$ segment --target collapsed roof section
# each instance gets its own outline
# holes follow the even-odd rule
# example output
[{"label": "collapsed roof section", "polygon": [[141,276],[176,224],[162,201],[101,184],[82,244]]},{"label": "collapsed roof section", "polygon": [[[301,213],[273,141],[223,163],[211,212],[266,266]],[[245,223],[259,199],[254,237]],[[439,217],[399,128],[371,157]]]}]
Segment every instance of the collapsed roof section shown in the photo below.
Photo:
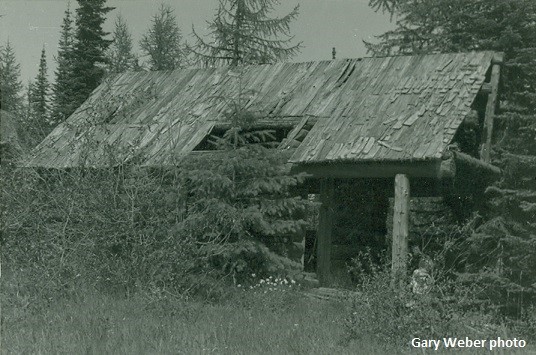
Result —
[{"label": "collapsed roof section", "polygon": [[265,125],[291,124],[294,128],[282,143],[281,148],[297,148],[290,161],[295,164],[309,164],[335,162],[425,161],[442,157],[483,84],[492,62],[494,52],[474,52],[468,53],[353,59],[299,63],[285,63],[234,68],[182,69],[170,72],[138,72],[122,74],[108,79],[95,90],[87,101],[64,123],[58,126],[32,153],[24,165],[47,168],[100,167],[130,163],[146,166],[176,165],[179,159],[195,149],[215,127],[228,124],[226,117],[231,105],[238,103],[261,118]]}]

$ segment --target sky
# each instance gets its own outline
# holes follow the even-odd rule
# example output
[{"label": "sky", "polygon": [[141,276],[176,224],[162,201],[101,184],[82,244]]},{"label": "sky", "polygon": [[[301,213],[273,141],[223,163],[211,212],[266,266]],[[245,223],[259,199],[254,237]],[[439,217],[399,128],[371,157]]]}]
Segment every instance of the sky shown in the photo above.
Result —
[{"label": "sky", "polygon": [[[393,27],[388,15],[375,13],[368,6],[368,0],[282,0],[273,15],[285,15],[296,5],[300,5],[299,16],[290,29],[296,41],[303,41],[303,49],[292,61],[298,62],[331,59],[332,47],[336,48],[337,58],[351,58],[367,56],[362,40],[374,40],[374,36],[380,34]],[[49,71],[49,79],[53,81],[55,66],[54,57],[57,53],[61,22],[69,0],[0,0],[0,44],[4,45],[9,40],[14,48],[17,59],[21,66],[21,78],[24,84],[37,75],[38,65],[42,47],[46,48]],[[133,36],[136,52],[139,48],[139,40],[150,24],[151,17],[163,2],[159,0],[108,0],[107,4],[117,8],[108,14],[105,29],[111,33],[115,17],[120,13],[126,20]],[[219,0],[168,0],[164,2],[174,7],[179,25],[186,40],[191,40],[192,24],[200,34],[206,32],[206,21],[212,19]],[[71,7],[76,9],[76,0],[71,0]]]}]

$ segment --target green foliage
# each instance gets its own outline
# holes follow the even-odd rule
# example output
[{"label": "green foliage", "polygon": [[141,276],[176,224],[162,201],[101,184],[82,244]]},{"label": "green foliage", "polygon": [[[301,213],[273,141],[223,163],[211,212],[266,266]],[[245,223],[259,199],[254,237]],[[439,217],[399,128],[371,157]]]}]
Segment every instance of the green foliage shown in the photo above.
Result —
[{"label": "green foliage", "polygon": [[157,288],[185,294],[196,292],[201,281],[203,260],[196,259],[198,247],[190,236],[178,234],[173,227],[182,212],[177,208],[176,191],[170,185],[162,186],[160,178],[150,176],[139,170],[128,171],[106,170],[38,173],[30,171],[3,171],[2,202],[2,260],[10,267],[2,272],[15,272],[22,281],[13,292],[38,306],[45,300],[65,296],[78,296],[86,289],[95,289],[107,292],[133,292]]},{"label": "green foliage", "polygon": [[274,273],[283,273],[291,267],[298,268],[297,264],[272,252],[265,244],[284,243],[295,233],[299,232],[306,222],[301,219],[295,219],[296,214],[304,210],[306,201],[291,195],[291,188],[301,182],[303,177],[289,175],[285,164],[287,157],[279,151],[273,152],[262,146],[247,146],[188,159],[181,167],[181,176],[188,191],[188,216],[179,226],[185,234],[192,235],[198,240],[208,243],[207,252],[217,248],[221,252],[212,258],[212,263],[224,273],[230,273],[236,277],[244,276],[251,272],[256,272],[262,275]]},{"label": "green foliage", "polygon": [[292,195],[292,188],[303,180],[303,176],[289,174],[285,155],[258,144],[237,145],[233,143],[224,144],[226,149],[199,156],[194,155],[179,162],[177,168],[150,170],[124,166],[112,169],[34,172],[30,170],[6,171],[2,191],[2,201],[4,205],[2,251],[7,264],[16,266],[18,275],[25,280],[23,287],[12,291],[36,300],[51,299],[59,295],[77,295],[83,285],[105,291],[131,292],[155,290],[186,295],[199,295],[209,299],[221,297],[225,292],[223,285],[232,280],[238,282],[252,271],[261,275],[286,273],[300,265],[274,250],[285,251],[284,246],[292,245],[290,237],[301,230],[305,222],[299,217],[307,202]]},{"label": "green foliage", "polygon": [[57,66],[55,73],[55,81],[52,87],[53,94],[52,105],[52,116],[53,124],[58,124],[64,121],[73,113],[77,106],[75,102],[72,98],[74,87],[74,54],[75,32],[74,32],[72,15],[69,4],[62,22],[58,53],[56,58]]},{"label": "green foliage", "polygon": [[109,49],[108,54],[109,61],[108,70],[113,73],[121,73],[130,70],[136,70],[138,65],[136,56],[132,53],[132,36],[130,33],[126,22],[122,16],[118,15],[115,21],[115,25],[113,35],[113,41]]},{"label": "green foliage", "polygon": [[[270,18],[269,14],[274,10],[277,0],[220,0],[218,10],[213,20],[208,23],[211,39],[207,42],[192,29],[197,42],[193,49],[199,60],[206,65],[224,65],[263,64],[287,60],[300,51],[301,43],[291,45],[293,37],[290,36],[290,24],[297,18],[299,6],[295,7],[289,14],[280,18]],[[280,38],[282,34],[284,38]]]},{"label": "green foliage", "polygon": [[281,295],[281,303],[288,306],[280,309],[276,308],[277,302],[273,301],[274,291],[263,294],[243,292],[227,301],[216,304],[210,304],[175,298],[170,295],[166,298],[155,298],[153,294],[137,295],[126,298],[113,297],[93,292],[87,292],[76,300],[56,299],[49,307],[45,307],[33,314],[9,307],[3,301],[2,310],[2,350],[9,354],[156,354],[195,354],[207,352],[218,354],[261,354],[265,353],[290,354],[323,354],[334,353],[343,355],[360,353],[373,354],[384,354],[372,350],[375,344],[356,344],[350,348],[339,345],[341,326],[340,319],[344,310],[342,306],[308,299],[298,292],[288,292]]},{"label": "green foliage", "polygon": [[149,66],[151,70],[173,70],[185,66],[186,54],[180,29],[172,9],[169,5],[162,4],[158,12],[153,16],[151,26],[143,36],[140,42],[140,46],[142,50],[148,58]]},{"label": "green foliage", "polygon": [[0,77],[1,109],[16,114],[21,113],[22,107],[22,96],[21,98],[22,85],[20,79],[20,64],[17,63],[13,47],[9,41],[7,41],[6,45],[0,48]]},{"label": "green foliage", "polygon": [[367,42],[368,50],[377,55],[382,54],[401,54],[429,53],[434,51],[447,52],[452,52],[474,50],[498,50],[510,53],[515,50],[533,46],[535,40],[534,25],[535,3],[531,0],[471,0],[428,0],[424,1],[400,0],[395,2],[391,0],[381,1],[375,1],[377,7],[388,9],[396,14],[398,18],[396,28],[377,37],[381,41],[376,45]]},{"label": "green foliage", "polygon": [[503,179],[486,191],[486,206],[481,206],[482,223],[476,226],[465,250],[467,277],[490,291],[490,299],[503,306],[503,311],[519,317],[527,303],[536,302],[536,269],[534,264],[536,239],[536,201],[533,196],[536,189],[534,182],[536,159],[536,61],[536,3],[531,0],[437,0],[416,1],[410,0],[381,0],[370,2],[376,8],[390,11],[398,16],[396,28],[379,36],[379,44],[366,43],[369,51],[376,55],[485,50],[501,51],[505,53],[505,61],[501,70],[500,109],[495,118],[492,162],[504,170]]},{"label": "green foliage", "polygon": [[[386,348],[395,347],[400,349],[406,347],[412,338],[442,339],[446,336],[453,337],[466,337],[478,339],[482,339],[500,336],[504,336],[506,328],[502,326],[500,320],[488,303],[481,303],[476,300],[475,294],[482,291],[473,285],[447,279],[435,279],[428,293],[420,294],[414,294],[409,289],[399,290],[391,287],[391,277],[390,268],[371,266],[372,273],[360,282],[356,291],[350,299],[352,303],[350,316],[346,320],[345,324],[348,338],[353,340],[362,341],[371,339]],[[524,336],[530,336],[530,333],[523,333]],[[521,333],[514,333],[519,337]]]},{"label": "green foliage", "polygon": [[32,82],[28,89],[28,98],[29,102],[27,125],[26,129],[27,133],[31,138],[30,146],[35,146],[49,133],[52,127],[50,117],[50,104],[49,100],[50,86],[47,76],[47,68],[45,47],[43,47],[40,60],[38,73],[33,83]]},{"label": "green foliage", "polygon": [[78,0],[79,6],[76,10],[76,26],[74,46],[72,53],[73,57],[73,70],[72,74],[73,86],[70,92],[74,108],[79,107],[89,96],[94,89],[100,84],[101,80],[105,74],[105,66],[107,59],[105,54],[107,49],[112,41],[104,38],[110,33],[105,32],[103,28],[107,13],[114,9],[113,7],[105,7],[106,0]]}]

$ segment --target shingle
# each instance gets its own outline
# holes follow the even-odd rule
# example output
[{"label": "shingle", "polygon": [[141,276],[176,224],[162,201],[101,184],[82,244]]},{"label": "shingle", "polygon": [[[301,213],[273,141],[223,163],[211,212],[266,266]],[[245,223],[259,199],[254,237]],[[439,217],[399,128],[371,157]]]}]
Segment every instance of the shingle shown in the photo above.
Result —
[{"label": "shingle", "polygon": [[[300,63],[285,63],[235,68],[187,69],[170,72],[140,72],[117,75],[98,87],[91,96],[65,123],[58,126],[33,152],[28,166],[60,167],[78,165],[82,150],[88,151],[88,161],[98,164],[103,158],[103,149],[90,150],[92,142],[109,142],[120,158],[137,160],[145,165],[169,163],[178,155],[188,153],[203,139],[215,122],[225,120],[225,111],[229,109],[229,103],[238,100],[239,76],[244,91],[249,92],[248,109],[266,116],[275,121],[284,117],[318,117],[317,123],[293,154],[291,163],[306,163],[330,161],[427,159],[439,156],[450,142],[482,83],[493,58],[494,52],[474,52],[468,53],[353,59]],[[135,142],[138,146],[125,152],[128,142]],[[77,130],[87,133],[92,126],[92,136],[77,134]],[[434,134],[444,135],[439,140]]]}]

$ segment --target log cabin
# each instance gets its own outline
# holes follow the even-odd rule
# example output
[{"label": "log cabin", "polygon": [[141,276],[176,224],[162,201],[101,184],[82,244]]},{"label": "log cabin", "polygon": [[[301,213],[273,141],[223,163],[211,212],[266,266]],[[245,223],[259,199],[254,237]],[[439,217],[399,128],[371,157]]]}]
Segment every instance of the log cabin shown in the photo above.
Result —
[{"label": "log cabin", "polygon": [[[125,164],[147,167],[175,166],[183,156],[205,149],[208,136],[225,130],[229,123],[225,119],[226,102],[222,98],[242,100],[245,108],[264,118],[256,125],[276,129],[280,138],[279,149],[293,151],[289,162],[295,172],[306,172],[310,176],[305,193],[318,195],[321,202],[315,236],[316,273],[322,285],[331,285],[338,276],[344,277],[345,264],[365,243],[388,243],[391,252],[393,283],[403,288],[408,272],[408,238],[414,226],[418,229],[414,216],[439,208],[442,214],[456,214],[456,202],[468,195],[477,196],[502,171],[489,163],[494,113],[497,108],[502,53],[478,52],[366,58],[221,68],[186,69],[164,72],[131,72],[108,77],[76,111],[37,146],[22,165],[50,169],[85,167],[94,168]],[[305,245],[305,232],[299,245]]]}]

